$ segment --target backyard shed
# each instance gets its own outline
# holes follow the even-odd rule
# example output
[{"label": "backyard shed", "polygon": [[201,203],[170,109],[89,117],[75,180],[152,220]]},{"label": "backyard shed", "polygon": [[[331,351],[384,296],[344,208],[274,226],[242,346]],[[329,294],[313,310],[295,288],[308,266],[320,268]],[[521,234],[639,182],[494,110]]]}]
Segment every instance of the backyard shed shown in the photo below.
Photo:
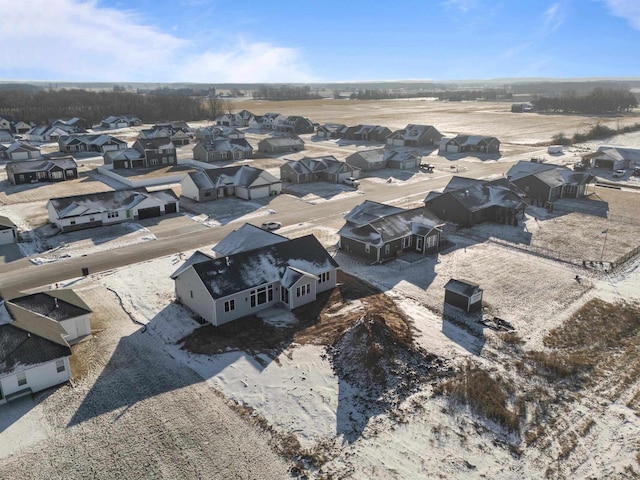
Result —
[{"label": "backyard shed", "polygon": [[465,280],[455,279],[450,279],[445,286],[445,303],[462,309],[468,312],[480,309],[482,305],[483,290],[476,284]]}]

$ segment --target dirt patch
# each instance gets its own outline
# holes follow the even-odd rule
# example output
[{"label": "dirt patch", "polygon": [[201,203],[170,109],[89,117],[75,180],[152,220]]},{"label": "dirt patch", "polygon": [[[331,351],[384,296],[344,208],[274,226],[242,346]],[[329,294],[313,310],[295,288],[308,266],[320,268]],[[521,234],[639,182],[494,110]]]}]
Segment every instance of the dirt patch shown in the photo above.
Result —
[{"label": "dirt patch", "polygon": [[338,286],[331,291],[320,294],[316,301],[297,308],[293,313],[298,321],[294,325],[274,326],[256,316],[251,316],[217,327],[209,325],[200,328],[181,340],[182,348],[192,353],[205,354],[220,354],[230,349],[244,351],[254,356],[259,362],[259,354],[264,354],[274,359],[291,343],[329,346],[335,344],[344,334],[350,328],[363,317],[365,311],[376,312],[383,320],[390,333],[407,347],[413,344],[413,330],[407,319],[390,298],[365,281],[339,271],[338,276]]}]

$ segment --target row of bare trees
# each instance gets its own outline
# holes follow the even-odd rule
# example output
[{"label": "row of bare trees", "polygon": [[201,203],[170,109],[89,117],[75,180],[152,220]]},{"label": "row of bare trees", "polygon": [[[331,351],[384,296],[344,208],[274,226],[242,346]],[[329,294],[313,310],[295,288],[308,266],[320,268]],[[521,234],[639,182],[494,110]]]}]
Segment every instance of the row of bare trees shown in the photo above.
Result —
[{"label": "row of bare trees", "polygon": [[209,118],[222,112],[222,107],[218,108],[220,101],[214,97],[215,109],[200,97],[167,93],[162,95],[142,94],[118,91],[92,91],[81,89],[63,89],[59,90],[41,90],[36,92],[18,91],[0,91],[0,114],[13,116],[16,120],[31,121],[37,123],[43,123],[51,119],[78,117],[83,118],[92,124],[97,124],[104,116],[113,115],[131,114],[141,118],[145,122],[157,122],[175,120],[193,120]]},{"label": "row of bare trees", "polygon": [[595,88],[590,94],[584,95],[577,95],[575,91],[566,92],[558,96],[550,97],[539,97],[532,99],[537,111],[547,111],[569,113],[602,114],[611,113],[627,112],[638,106],[638,101],[635,95],[629,90],[621,89]]}]

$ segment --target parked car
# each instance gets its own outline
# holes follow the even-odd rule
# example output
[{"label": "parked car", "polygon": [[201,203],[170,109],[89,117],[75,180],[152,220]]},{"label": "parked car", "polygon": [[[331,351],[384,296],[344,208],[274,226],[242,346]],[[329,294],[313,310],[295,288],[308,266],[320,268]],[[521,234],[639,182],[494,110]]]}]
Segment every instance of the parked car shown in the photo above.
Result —
[{"label": "parked car", "polygon": [[435,165],[427,163],[420,163],[419,167],[426,170],[428,172],[433,172]]},{"label": "parked car", "polygon": [[621,169],[619,169],[614,172],[612,176],[615,178],[620,178],[625,176],[626,172],[625,170]]},{"label": "parked car", "polygon": [[640,168],[635,168],[635,169],[632,174],[634,176],[639,176],[640,178]]},{"label": "parked car", "polygon": [[345,179],[344,178],[343,183],[350,185],[356,188],[359,186],[360,182],[355,178],[353,177],[349,177]]},{"label": "parked car", "polygon": [[279,229],[282,225],[280,222],[274,221],[263,222],[261,228],[264,230],[271,231]]}]

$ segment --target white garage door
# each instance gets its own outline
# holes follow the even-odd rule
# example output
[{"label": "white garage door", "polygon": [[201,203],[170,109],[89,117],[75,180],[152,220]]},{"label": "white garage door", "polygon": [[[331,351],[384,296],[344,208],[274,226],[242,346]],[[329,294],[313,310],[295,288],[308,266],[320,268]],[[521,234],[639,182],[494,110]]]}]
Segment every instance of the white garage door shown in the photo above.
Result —
[{"label": "white garage door", "polygon": [[250,189],[250,199],[254,199],[268,197],[270,194],[270,188],[267,184],[267,186],[262,186]]}]

